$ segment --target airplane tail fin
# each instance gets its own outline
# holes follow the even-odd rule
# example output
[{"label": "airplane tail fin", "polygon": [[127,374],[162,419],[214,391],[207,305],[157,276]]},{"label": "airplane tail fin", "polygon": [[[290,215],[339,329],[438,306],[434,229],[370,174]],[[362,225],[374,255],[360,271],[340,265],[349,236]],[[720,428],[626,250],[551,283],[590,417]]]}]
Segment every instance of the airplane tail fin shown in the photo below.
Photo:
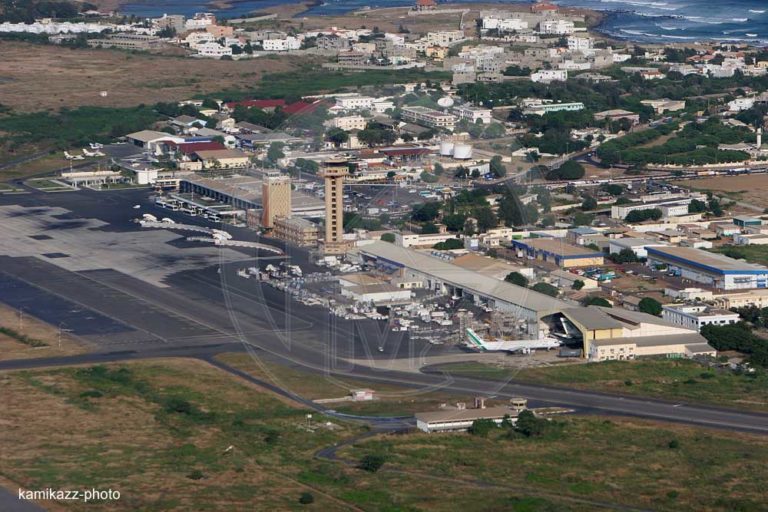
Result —
[{"label": "airplane tail fin", "polygon": [[482,339],[471,329],[467,327],[466,332],[468,341],[470,346],[485,351],[488,349]]}]

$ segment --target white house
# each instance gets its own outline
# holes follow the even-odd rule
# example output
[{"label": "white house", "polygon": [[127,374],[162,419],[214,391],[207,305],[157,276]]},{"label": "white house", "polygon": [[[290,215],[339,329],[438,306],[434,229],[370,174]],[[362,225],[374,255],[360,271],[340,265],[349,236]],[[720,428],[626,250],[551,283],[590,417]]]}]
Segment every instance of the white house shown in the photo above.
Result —
[{"label": "white house", "polygon": [[705,305],[691,305],[674,304],[663,306],[662,314],[662,318],[674,324],[699,331],[706,325],[727,325],[737,323],[740,319],[739,314],[729,311],[715,308]]},{"label": "white house", "polygon": [[573,34],[575,30],[575,26],[572,21],[560,19],[544,20],[539,25],[539,31],[541,34],[554,35],[568,35]]},{"label": "white house", "polygon": [[293,36],[289,36],[284,39],[267,39],[262,42],[262,44],[264,51],[273,51],[278,52],[299,50],[301,47],[301,40]]},{"label": "white house", "polygon": [[231,47],[226,47],[214,42],[198,44],[197,47],[198,55],[205,57],[214,58],[220,58],[226,55],[231,56],[233,52]]},{"label": "white house", "polygon": [[554,81],[566,81],[568,77],[568,71],[559,69],[551,69],[549,70],[543,69],[530,74],[530,80],[534,82],[539,82],[546,83]]}]

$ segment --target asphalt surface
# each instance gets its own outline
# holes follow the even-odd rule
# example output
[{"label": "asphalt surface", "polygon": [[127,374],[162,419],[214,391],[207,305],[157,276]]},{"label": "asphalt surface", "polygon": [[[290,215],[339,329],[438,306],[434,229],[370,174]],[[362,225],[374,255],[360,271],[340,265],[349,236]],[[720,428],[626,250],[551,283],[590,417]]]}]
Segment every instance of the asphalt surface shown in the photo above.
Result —
[{"label": "asphalt surface", "polygon": [[[63,358],[10,361],[0,362],[0,370],[119,361],[155,357],[193,357],[210,360],[215,354],[253,348],[254,355],[326,375],[352,377],[372,382],[393,383],[427,391],[439,388],[457,393],[491,395],[501,398],[524,396],[536,404],[569,407],[585,412],[623,415],[684,423],[693,425],[768,434],[768,415],[559,388],[478,380],[431,372],[400,372],[375,367],[378,360],[402,357],[416,362],[424,354],[456,353],[456,349],[410,340],[405,333],[390,331],[373,321],[351,322],[331,317],[324,308],[303,306],[270,287],[237,277],[237,264],[178,274],[170,279],[166,288],[160,288],[108,269],[79,273],[69,272],[37,258],[1,258],[2,272],[38,291],[27,312],[33,315],[61,300],[74,304],[82,312],[90,312],[131,330],[80,336],[94,346],[94,353]],[[110,229],[121,230],[139,229],[129,219],[136,215],[131,206],[140,201],[148,205],[147,192],[77,192],[58,194],[33,194],[0,201],[25,201],[30,206],[45,203],[72,209],[74,217],[95,217],[110,222]],[[251,231],[231,229],[237,239],[258,239]],[[307,263],[308,255],[301,251],[289,251],[294,261]],[[257,253],[253,254],[255,264],[264,265],[269,261]],[[368,360],[368,366],[350,363],[351,358]]]}]

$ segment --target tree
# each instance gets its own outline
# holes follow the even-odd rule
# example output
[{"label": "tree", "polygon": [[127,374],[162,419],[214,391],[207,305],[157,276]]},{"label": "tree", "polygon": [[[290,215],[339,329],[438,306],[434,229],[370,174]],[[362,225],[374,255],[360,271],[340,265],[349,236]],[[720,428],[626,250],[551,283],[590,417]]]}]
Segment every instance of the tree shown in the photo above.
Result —
[{"label": "tree", "polygon": [[439,229],[438,228],[435,224],[431,222],[426,222],[428,223],[423,224],[421,228],[421,234],[435,234],[439,233]]},{"label": "tree", "polygon": [[707,204],[703,201],[698,200],[694,198],[688,206],[688,213],[703,213],[707,211]]},{"label": "tree", "polygon": [[529,410],[523,410],[518,416],[515,425],[515,431],[527,437],[537,437],[542,435],[545,431],[548,424],[547,420],[538,418]]},{"label": "tree", "polygon": [[573,224],[576,226],[587,226],[591,225],[594,220],[594,215],[578,211],[573,215]]},{"label": "tree", "polygon": [[395,234],[391,233],[385,233],[381,235],[380,240],[385,242],[394,243],[396,239]]},{"label": "tree", "polygon": [[593,296],[589,296],[582,301],[583,306],[593,306],[606,307],[611,308],[612,306],[610,302],[604,298],[600,297]]},{"label": "tree", "polygon": [[648,297],[644,297],[638,304],[639,311],[645,313],[650,314],[656,316],[661,316],[663,308],[661,303],[655,299]]},{"label": "tree", "polygon": [[663,215],[662,211],[658,208],[651,208],[653,209],[637,210],[633,210],[625,217],[625,221],[632,223],[638,223],[643,222],[649,220],[659,220]]},{"label": "tree", "polygon": [[587,211],[596,209],[598,205],[597,200],[593,197],[589,195],[588,195],[586,196],[585,196],[581,206],[582,210],[583,210]]},{"label": "tree", "polygon": [[535,284],[531,289],[537,292],[553,297],[557,297],[559,293],[558,288],[550,284],[541,282]]},{"label": "tree", "polygon": [[270,146],[267,152],[267,158],[269,161],[274,163],[281,159],[285,157],[283,150],[284,144],[280,142],[273,142]]},{"label": "tree", "polygon": [[635,253],[629,248],[624,248],[618,253],[614,253],[608,256],[612,261],[618,264],[635,263],[639,261],[639,259]]},{"label": "tree", "polygon": [[464,248],[464,244],[461,239],[452,238],[436,244],[432,248],[439,250],[451,250],[460,249]]},{"label": "tree", "polygon": [[336,148],[349,141],[349,133],[339,128],[333,128],[328,131],[326,135],[328,140],[333,143]]},{"label": "tree", "polygon": [[360,462],[359,468],[369,472],[374,473],[378,471],[384,465],[386,461],[384,457],[380,455],[370,454],[363,457]]},{"label": "tree", "polygon": [[545,177],[548,180],[579,180],[585,176],[585,169],[581,164],[572,160],[570,160],[563,163],[560,167],[549,172]]},{"label": "tree", "polygon": [[498,428],[498,427],[494,420],[490,419],[478,419],[473,421],[472,425],[469,427],[468,432],[473,435],[481,437],[487,437],[490,432]]},{"label": "tree", "polygon": [[496,216],[490,207],[482,207],[474,210],[474,216],[477,221],[477,225],[480,232],[485,232],[490,229],[495,228],[498,224],[498,220]]},{"label": "tree", "polygon": [[525,276],[518,272],[511,272],[505,277],[505,281],[522,287],[528,287],[528,280]]},{"label": "tree", "polygon": [[412,220],[419,222],[427,222],[435,220],[438,216],[440,212],[440,202],[433,201],[413,206],[411,216]]},{"label": "tree", "polygon": [[577,279],[573,282],[572,287],[572,289],[577,291],[582,289],[585,285],[584,281],[579,279]]},{"label": "tree", "polygon": [[506,168],[502,162],[502,156],[496,155],[491,158],[490,165],[490,171],[494,176],[498,178],[506,176],[507,172]]},{"label": "tree", "polygon": [[308,492],[305,492],[300,495],[299,499],[299,503],[305,505],[312,504],[314,501],[314,497],[312,493]]}]

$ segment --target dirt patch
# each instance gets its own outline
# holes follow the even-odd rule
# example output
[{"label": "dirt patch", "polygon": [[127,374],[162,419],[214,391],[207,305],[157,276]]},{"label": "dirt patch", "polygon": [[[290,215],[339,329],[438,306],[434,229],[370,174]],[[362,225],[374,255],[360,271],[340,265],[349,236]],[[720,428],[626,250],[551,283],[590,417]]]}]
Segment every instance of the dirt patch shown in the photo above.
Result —
[{"label": "dirt patch", "polygon": [[36,347],[23,343],[11,336],[0,333],[0,360],[21,359],[70,355],[86,352],[88,348],[75,338],[63,331],[59,337],[59,326],[52,326],[26,314],[2,304],[0,304],[0,327],[8,328],[28,337],[29,339],[45,343],[45,346]]},{"label": "dirt patch", "polygon": [[[198,94],[251,86],[265,73],[289,71],[296,60],[289,58],[274,59],[262,58],[243,61],[223,61],[165,56],[98,49],[84,49],[74,50],[51,45],[36,45],[12,42],[0,42],[0,75],[10,80],[0,84],[0,96],[2,103],[19,112],[82,106],[122,107],[166,101],[176,101]],[[106,98],[101,95],[102,91],[108,92]]]},{"label": "dirt patch", "polygon": [[723,194],[731,199],[748,203],[761,207],[768,208],[768,195],[765,193],[768,188],[768,175],[762,174],[757,175],[733,176],[723,176],[692,180],[680,180],[673,183],[684,187],[703,191],[705,190]]}]

